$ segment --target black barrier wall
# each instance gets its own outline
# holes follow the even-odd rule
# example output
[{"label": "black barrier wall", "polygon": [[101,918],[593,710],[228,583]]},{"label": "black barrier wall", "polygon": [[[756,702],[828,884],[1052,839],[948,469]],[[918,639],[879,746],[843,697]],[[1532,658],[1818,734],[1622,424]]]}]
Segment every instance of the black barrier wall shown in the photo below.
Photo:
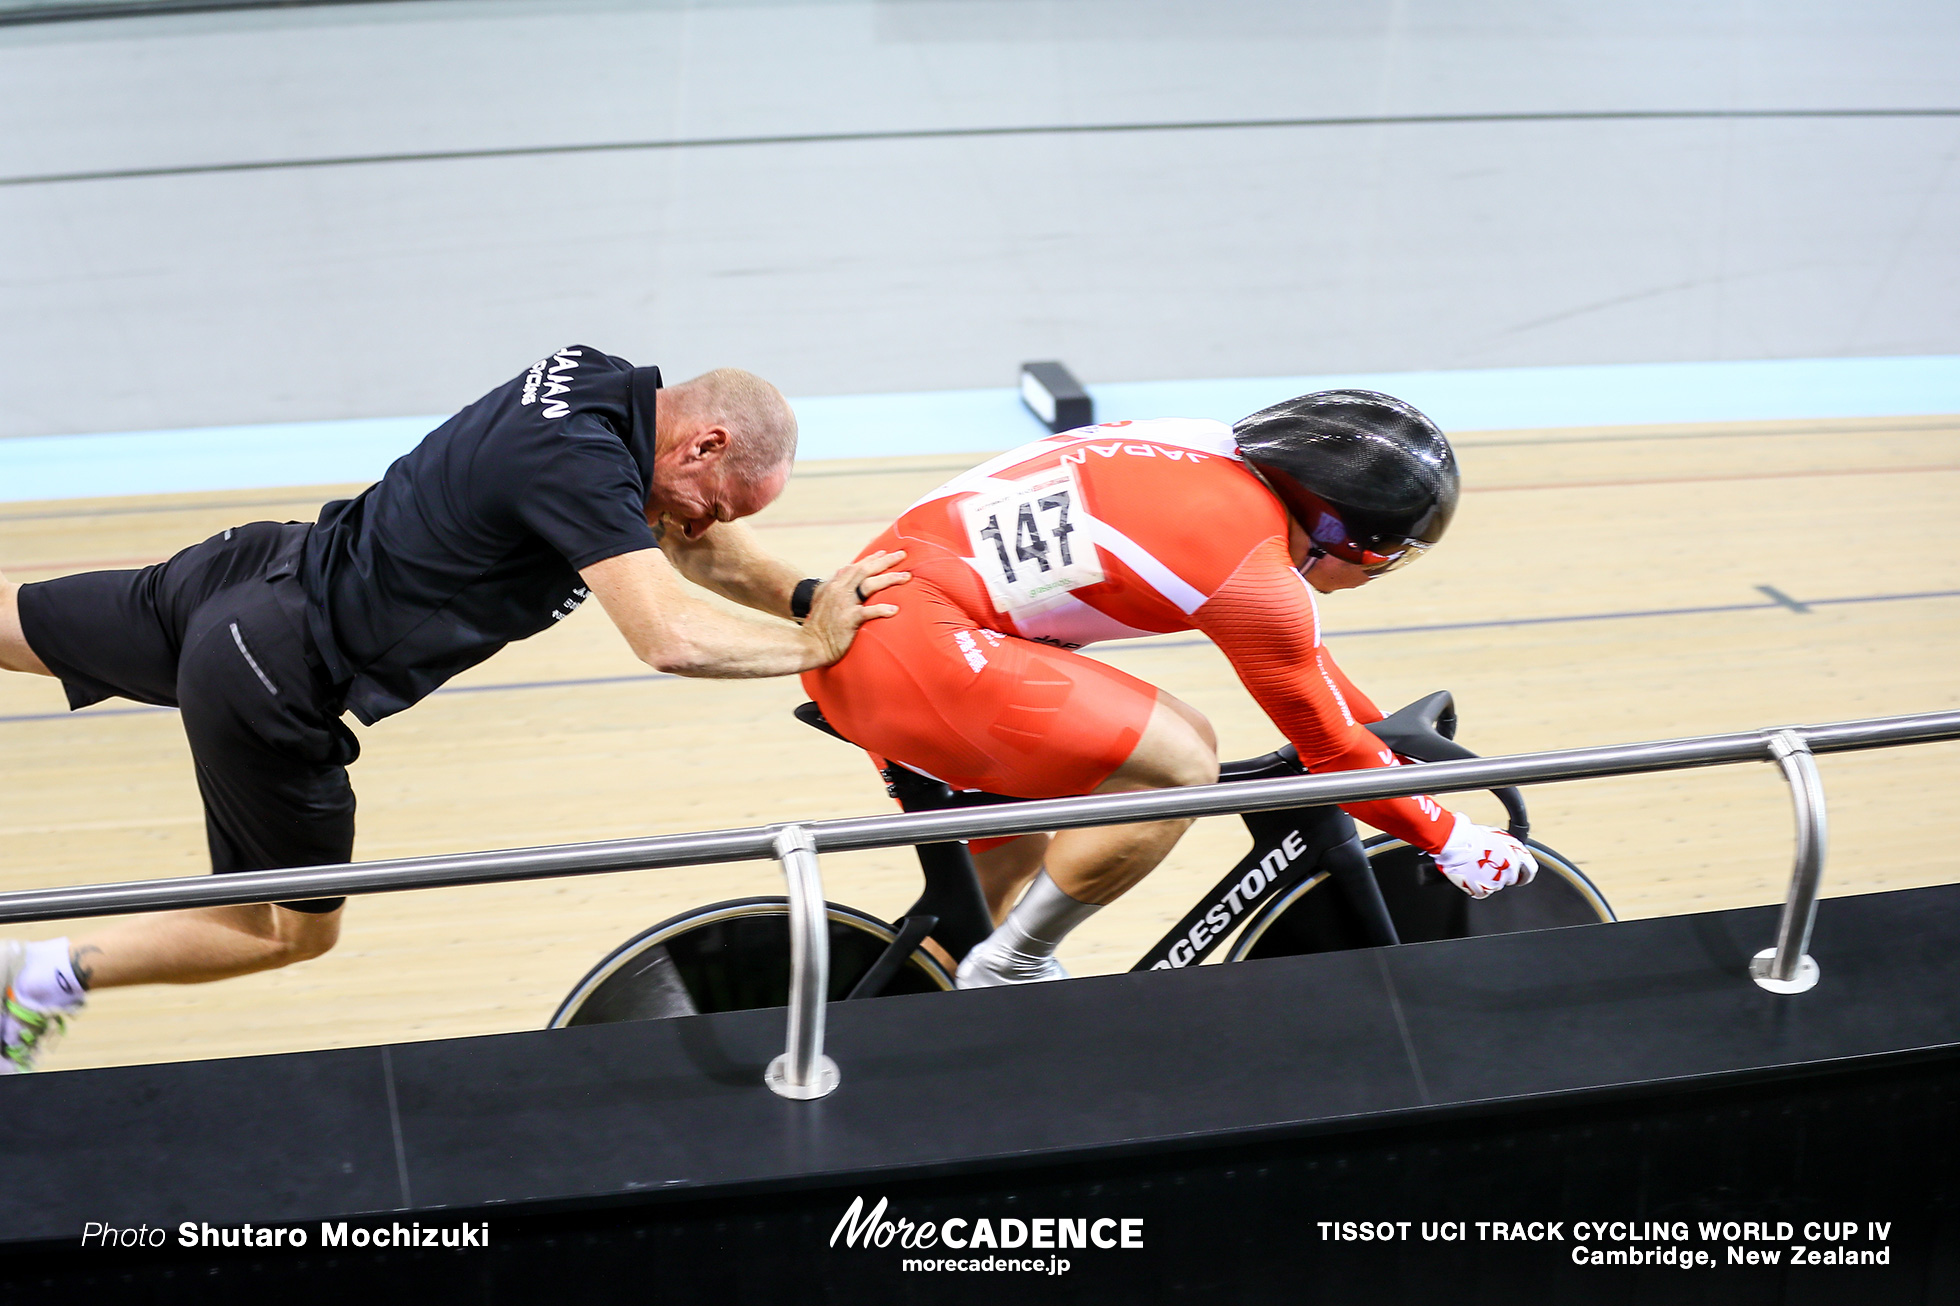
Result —
[{"label": "black barrier wall", "polygon": [[[1544,1105],[1501,1103],[1445,1121],[1217,1146],[1198,1141],[1122,1158],[881,1182],[878,1178],[703,1201],[645,1199],[514,1217],[493,1207],[351,1221],[352,1229],[488,1227],[489,1247],[464,1251],[320,1249],[292,1252],[129,1250],[106,1254],[69,1245],[16,1247],[0,1257],[7,1300],[343,1301],[362,1292],[450,1302],[777,1300],[808,1303],[1231,1302],[1342,1306],[1436,1300],[1460,1303],[1644,1304],[1943,1306],[1960,1299],[1960,1207],[1951,1178],[1959,1161],[1960,1057],[1947,1053],[1876,1059],[1834,1072]],[[997,1242],[1038,1221],[1079,1222],[1086,1247],[901,1247],[927,1223],[968,1243],[983,1219]],[[1852,1252],[1879,1265],[1791,1263]],[[1030,1269],[965,1268],[1013,1260]]]},{"label": "black barrier wall", "polygon": [[1162,1302],[1951,1303],[1960,1299],[1960,1217],[1952,1178],[1960,1161],[1960,885],[1825,901],[1812,944],[1824,981],[1801,996],[1765,994],[1746,973],[1776,914],[1761,908],[991,990],[833,1004],[830,1019],[844,1086],[820,1102],[786,1102],[761,1087],[762,1068],[781,1046],[782,1011],[757,1011],[362,1049],[29,1076],[0,1082],[11,1126],[0,1203],[0,1301],[334,1300],[413,1293],[429,1301]]}]

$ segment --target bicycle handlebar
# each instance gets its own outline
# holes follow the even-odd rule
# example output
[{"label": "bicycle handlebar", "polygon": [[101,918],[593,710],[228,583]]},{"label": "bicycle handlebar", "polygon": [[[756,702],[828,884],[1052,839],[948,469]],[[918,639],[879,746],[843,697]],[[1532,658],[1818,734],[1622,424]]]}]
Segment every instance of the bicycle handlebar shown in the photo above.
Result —
[{"label": "bicycle handlebar", "polygon": [[[1367,728],[1399,755],[1417,762],[1435,762],[1473,759],[1479,756],[1454,740],[1457,719],[1451,693],[1438,691],[1409,704],[1380,721],[1370,724]],[[1491,790],[1507,812],[1509,833],[1523,843],[1528,837],[1530,825],[1522,794],[1515,786]]]}]

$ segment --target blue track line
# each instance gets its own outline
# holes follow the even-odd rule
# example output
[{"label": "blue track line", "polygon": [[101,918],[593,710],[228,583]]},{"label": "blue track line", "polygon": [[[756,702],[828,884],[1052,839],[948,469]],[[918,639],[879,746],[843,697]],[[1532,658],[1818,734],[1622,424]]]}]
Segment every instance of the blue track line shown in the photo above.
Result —
[{"label": "blue track line", "polygon": [[[1960,597],[1960,590],[1947,590],[1806,600],[1794,608],[1788,603],[1775,601],[1527,618],[1327,631],[1326,638],[1330,640],[1376,636],[1515,627],[1627,619],[1773,610],[1796,611],[1825,606]],[[1209,644],[1208,639],[1191,639],[1147,645],[1130,645],[1128,650],[1142,652],[1157,648],[1178,648]]]},{"label": "blue track line", "polygon": [[[1930,356],[1578,365],[1458,370],[1090,383],[1097,411],[1104,419],[1179,416],[1231,418],[1308,391],[1347,388],[1387,391],[1417,405],[1447,431],[1455,432],[1941,415],[1960,412],[1960,354]],[[446,418],[435,416],[272,423],[176,430],[0,439],[0,497],[12,502],[370,483]],[[968,454],[1012,448],[1045,433],[1012,386],[927,392],[818,396],[795,399],[801,460]]]},{"label": "blue track line", "polygon": [[[1329,633],[1332,638],[1512,627],[1594,621],[1709,614],[1740,611],[1791,610],[1787,603],[1771,601],[1733,604],[1544,617],[1367,629]],[[1803,606],[1810,607],[1960,597],[1960,589],[1894,594],[1803,600]]]},{"label": "blue track line", "polygon": [[[650,672],[629,675],[442,687],[434,692],[439,695],[464,694],[554,688],[679,679],[674,674]],[[100,709],[87,712],[88,717],[99,717],[174,712],[175,708],[147,705],[143,706]],[[0,716],[0,724],[37,721],[72,719],[74,712],[57,712]]]},{"label": "blue track line", "polygon": [[[1774,610],[1802,612],[1812,608],[1854,604],[1938,599],[1960,597],[1960,589],[1818,599],[1772,601],[1527,618],[1358,629],[1326,632],[1330,639],[1578,623],[1582,622]],[[483,693],[675,680],[684,678],[670,674],[649,672],[640,674],[443,687],[434,692],[439,695]],[[1111,651],[1145,652],[1210,644],[1206,638],[1147,643],[1116,644]],[[75,719],[73,712],[55,712],[0,716],[0,724]],[[89,718],[175,711],[166,707],[140,706],[88,711]]]}]

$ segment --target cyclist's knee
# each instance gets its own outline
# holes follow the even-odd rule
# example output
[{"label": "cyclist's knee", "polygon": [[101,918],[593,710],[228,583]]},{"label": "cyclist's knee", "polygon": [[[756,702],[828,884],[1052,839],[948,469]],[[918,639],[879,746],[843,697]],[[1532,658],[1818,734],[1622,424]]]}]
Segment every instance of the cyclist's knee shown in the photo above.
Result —
[{"label": "cyclist's knee", "polygon": [[1166,787],[1176,787],[1213,784],[1218,781],[1220,769],[1215,745],[1206,745],[1199,741],[1196,745],[1180,752],[1170,763]]},{"label": "cyclist's knee", "polygon": [[1215,734],[1204,715],[1168,695],[1161,695],[1140,740],[1128,759],[1099,789],[1104,792],[1210,784],[1218,780],[1219,767]]},{"label": "cyclist's knee", "polygon": [[1192,729],[1210,757],[1214,774],[1211,779],[1200,783],[1210,783],[1216,780],[1218,742],[1215,730],[1208,718],[1196,708],[1169,694],[1160,690],[1158,694],[1157,711],[1169,710]]}]

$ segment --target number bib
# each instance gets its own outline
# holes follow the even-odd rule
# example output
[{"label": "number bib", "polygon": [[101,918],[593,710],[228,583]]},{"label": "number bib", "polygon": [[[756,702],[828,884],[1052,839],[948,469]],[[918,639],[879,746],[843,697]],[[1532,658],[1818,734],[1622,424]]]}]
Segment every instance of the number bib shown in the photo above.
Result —
[{"label": "number bib", "polygon": [[1074,590],[1106,580],[1096,547],[1082,527],[1088,518],[1071,468],[1063,467],[1035,475],[1008,488],[983,490],[966,500],[962,508],[977,567],[986,582],[992,602],[1000,612],[1023,615],[1054,606]]}]

